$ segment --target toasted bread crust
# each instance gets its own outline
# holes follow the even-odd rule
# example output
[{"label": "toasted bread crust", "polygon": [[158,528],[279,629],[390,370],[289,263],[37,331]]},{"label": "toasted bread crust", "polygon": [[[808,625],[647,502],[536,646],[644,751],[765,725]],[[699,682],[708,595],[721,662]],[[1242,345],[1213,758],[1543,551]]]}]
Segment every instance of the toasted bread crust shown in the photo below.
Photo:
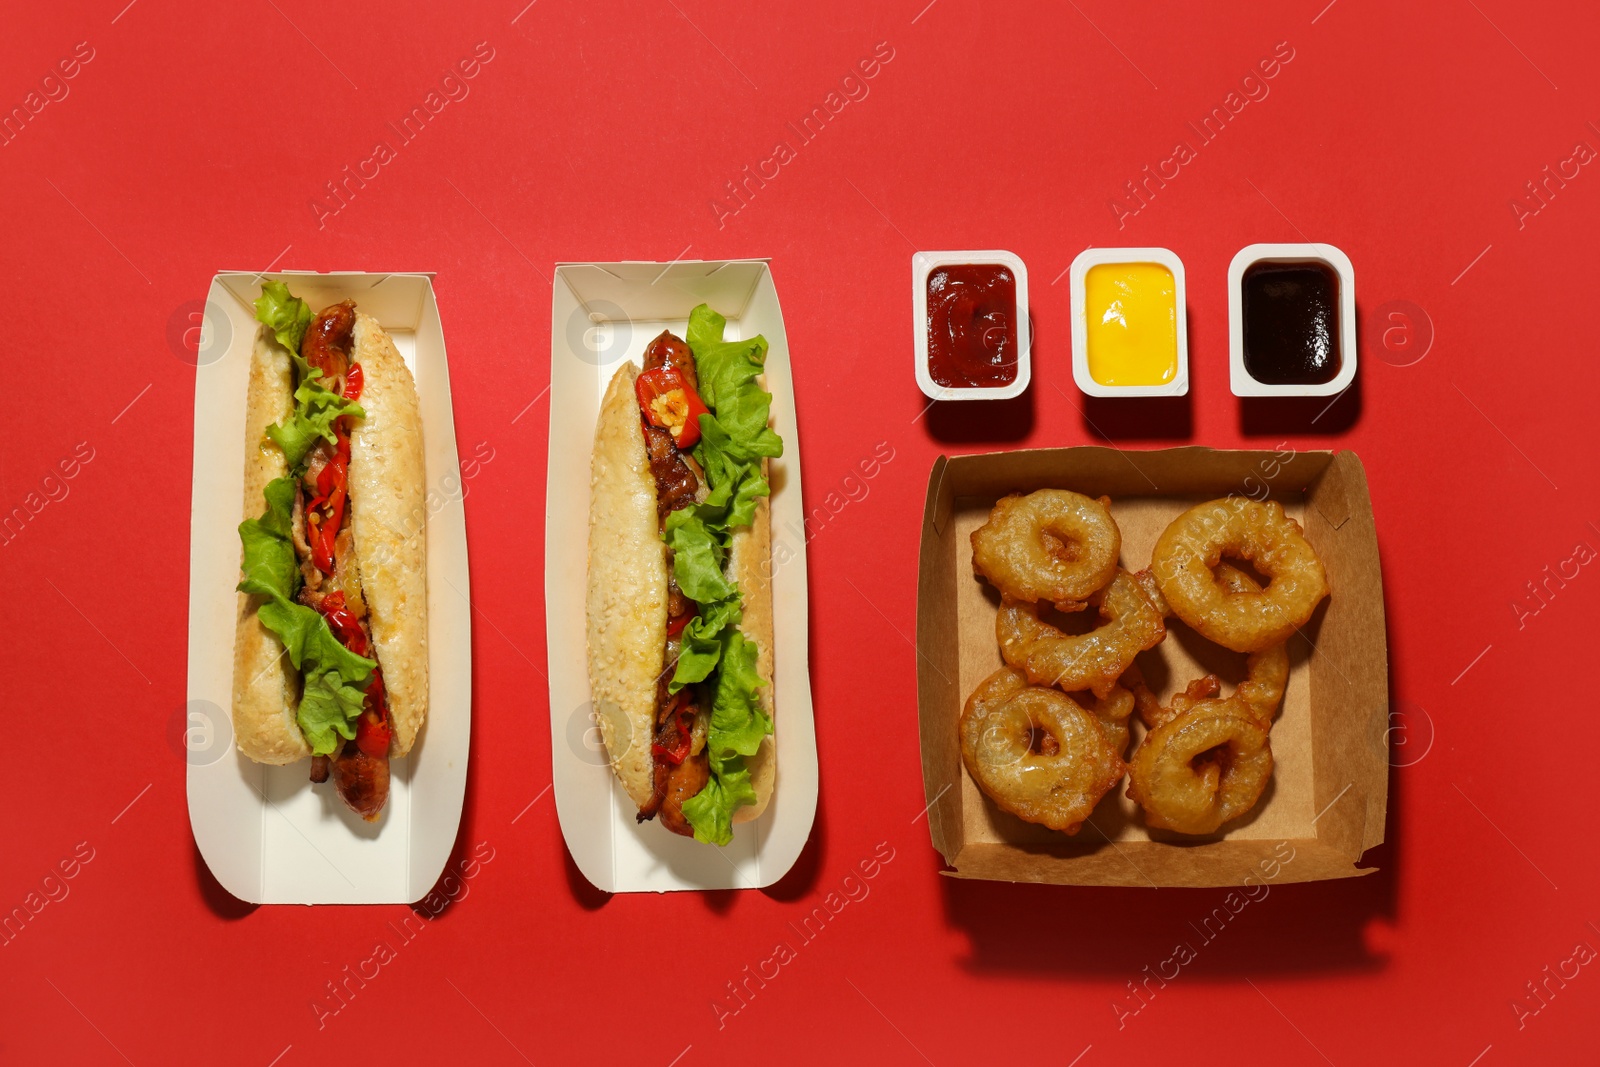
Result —
[{"label": "toasted bread crust", "polygon": [[[354,553],[369,614],[375,653],[382,667],[395,732],[390,754],[401,757],[410,750],[428,711],[426,552],[423,451],[415,385],[394,343],[372,317],[358,313],[351,358],[362,365],[365,380],[361,400],[366,416],[352,427],[349,484]],[[312,754],[296,721],[300,680],[279,639],[258,620],[261,597],[240,594],[236,625],[233,708],[236,745],[248,758],[271,764],[291,763]],[[263,328],[253,349],[246,405],[246,461],[243,512],[247,518],[259,516],[264,508],[263,490],[267,483],[289,473],[284,455],[265,438],[265,428],[288,417],[293,411],[294,367],[289,353]]]},{"label": "toasted bread crust", "polygon": [[657,680],[663,668],[666,636],[668,571],[665,546],[660,536],[655,482],[649,467],[634,390],[638,367],[627,362],[614,374],[605,394],[597,423],[592,457],[588,552],[587,643],[591,706],[612,766],[634,804],[642,807],[650,801],[653,789],[652,735],[654,726]]},{"label": "toasted bread crust", "polygon": [[[250,759],[269,764],[289,764],[311,754],[295,719],[299,696],[299,675],[280,640],[256,616],[264,598],[240,593],[237,604],[232,707],[235,744]],[[245,435],[246,450],[242,514],[247,519],[259,517],[265,509],[264,488],[270,482],[288,473],[284,454],[264,436],[267,427],[288,417],[293,408],[294,368],[288,351],[274,343],[265,327],[258,334],[251,357],[246,404]]]},{"label": "toasted bread crust", "polygon": [[366,417],[355,421],[350,434],[349,495],[354,551],[377,659],[381,667],[394,730],[390,756],[401,757],[411,750],[428,712],[429,689],[425,463],[418,397],[413,378],[395,344],[374,318],[358,311],[350,359],[362,367],[364,381],[360,401]]},{"label": "toasted bread crust", "polygon": [[[653,763],[650,747],[654,732],[657,680],[664,666],[668,578],[667,553],[660,535],[656,487],[645,448],[634,391],[639,368],[628,362],[614,374],[601,404],[592,463],[588,567],[587,640],[592,707],[613,767],[630,798],[642,808],[652,797]],[[771,577],[771,524],[769,500],[760,498],[751,525],[733,531],[725,572],[743,593],[742,631],[758,645],[757,669],[765,684],[757,696],[766,715],[774,716],[774,649]],[[769,735],[748,762],[757,801],[734,812],[734,822],[749,822],[761,816],[772,795],[776,774],[775,739]]]}]

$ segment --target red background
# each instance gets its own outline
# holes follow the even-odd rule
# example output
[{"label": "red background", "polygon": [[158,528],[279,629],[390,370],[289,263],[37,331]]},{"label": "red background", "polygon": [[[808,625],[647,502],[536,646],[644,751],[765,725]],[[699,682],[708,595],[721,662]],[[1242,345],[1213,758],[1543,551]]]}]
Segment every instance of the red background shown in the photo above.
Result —
[{"label": "red background", "polygon": [[[101,0],[9,11],[0,58],[0,108],[16,106],[82,40],[95,56],[0,154],[5,360],[12,392],[0,430],[0,506],[18,506],[80,441],[95,457],[0,553],[5,717],[0,909],[18,906],[80,841],[95,851],[69,888],[0,950],[0,1058],[9,1063],[612,1062],[811,1063],[825,1048],[852,1062],[1194,1062],[1579,1062],[1595,1036],[1600,977],[1587,967],[1518,1017],[1511,1003],[1583,942],[1598,947],[1593,809],[1594,687],[1586,680],[1600,591],[1588,568],[1518,616],[1526,584],[1600,539],[1592,435],[1600,175],[1585,167],[1520,224],[1510,200],[1582,141],[1599,148],[1594,12],[1587,4],[1346,0],[1165,10],[1152,3],[757,4],[694,0],[398,5]],[[1093,441],[1133,447],[1174,443],[1359,449],[1369,472],[1384,565],[1398,747],[1380,873],[1357,881],[1273,887],[1121,1029],[1113,1004],[1223,899],[1220,891],[1066,889],[943,879],[923,821],[914,700],[914,552],[926,474],[937,453]],[[461,846],[493,849],[462,896],[319,1031],[311,1001],[408,912],[402,907],[245,907],[219,890],[188,833],[182,761],[167,736],[184,703],[192,365],[183,328],[218,268],[288,268],[434,271],[452,359],[459,444],[496,450],[467,499],[475,608],[475,736]],[[769,893],[602,897],[568,863],[545,786],[550,782],[541,580],[546,411],[510,422],[547,385],[550,269],[556,260],[669,259],[771,256],[793,351],[808,504],[817,505],[883,440],[896,456],[811,542],[814,691],[823,788],[813,839],[792,875]],[[1363,329],[1359,387],[1337,404],[1244,406],[1227,391],[1225,267],[1246,242],[1331,241],[1355,261]],[[1016,405],[925,407],[913,383],[907,276],[912,248],[1011,248],[1030,265],[1037,338],[1034,386]],[[1188,267],[1192,392],[1183,406],[1086,405],[1071,383],[1065,267],[1090,243],[1170,246]],[[1268,88],[1120,230],[1108,202],[1281,43],[1294,51]],[[483,40],[495,57],[398,157],[322,225],[309,204]],[[711,1003],[882,842],[894,853],[869,888],[720,1029]],[[826,130],[722,226],[709,203],[882,43],[894,57]],[[1385,304],[1418,306],[1435,334],[1424,355],[1392,333]]]}]

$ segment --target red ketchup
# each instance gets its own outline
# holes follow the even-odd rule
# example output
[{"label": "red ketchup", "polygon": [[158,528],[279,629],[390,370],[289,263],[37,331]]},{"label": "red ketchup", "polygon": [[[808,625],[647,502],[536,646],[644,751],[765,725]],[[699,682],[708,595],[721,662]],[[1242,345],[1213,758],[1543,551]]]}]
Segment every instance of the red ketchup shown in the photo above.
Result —
[{"label": "red ketchup", "polygon": [[935,384],[945,387],[998,387],[1014,382],[1018,374],[1016,307],[1016,283],[1011,269],[1000,265],[951,265],[935,268],[927,278],[928,370]]}]

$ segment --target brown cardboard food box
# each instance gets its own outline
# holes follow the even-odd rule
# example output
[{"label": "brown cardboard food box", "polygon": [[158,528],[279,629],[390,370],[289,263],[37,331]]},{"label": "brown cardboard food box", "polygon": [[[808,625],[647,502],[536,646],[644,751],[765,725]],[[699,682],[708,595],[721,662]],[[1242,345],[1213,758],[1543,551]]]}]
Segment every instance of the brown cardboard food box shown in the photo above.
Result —
[{"label": "brown cardboard food box", "polygon": [[[930,473],[921,538],[918,602],[918,696],[922,762],[932,841],[956,877],[1082,885],[1227,887],[1257,880],[1312,881],[1372,873],[1355,865],[1365,850],[1383,842],[1386,807],[1388,694],[1384,606],[1372,508],[1363,466],[1354,452],[1224,451],[1195,447],[1129,452],[1099,446],[938,457]],[[959,755],[958,722],[966,696],[1002,663],[994,629],[999,594],[972,571],[970,537],[1000,496],[1046,487],[1109,496],[1123,537],[1122,565],[1131,572],[1147,567],[1155,539],[1174,517],[1195,503],[1229,495],[1277,499],[1300,524],[1325,565],[1331,595],[1289,644],[1291,671],[1283,705],[1270,734],[1275,763],[1273,781],[1254,810],[1213,836],[1195,838],[1146,829],[1139,808],[1125,797],[1126,780],[1105,797],[1075,837],[1021,821],[995,807],[970,780]],[[1173,618],[1164,641],[1137,661],[1162,702],[1192,679],[1211,671],[1223,679],[1225,694],[1242,678],[1244,657],[1213,646]],[[1293,859],[1280,864],[1282,841],[1291,842]],[[1135,715],[1134,743],[1143,735]]]}]

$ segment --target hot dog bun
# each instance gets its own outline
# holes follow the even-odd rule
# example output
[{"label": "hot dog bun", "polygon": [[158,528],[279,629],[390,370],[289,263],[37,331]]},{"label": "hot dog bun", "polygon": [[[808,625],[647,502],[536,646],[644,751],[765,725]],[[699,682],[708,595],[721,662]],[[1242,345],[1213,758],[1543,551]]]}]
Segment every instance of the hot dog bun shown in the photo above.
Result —
[{"label": "hot dog bun", "polygon": [[[240,593],[238,597],[233,684],[233,723],[236,747],[246,756],[258,762],[280,765],[294,762],[312,754],[294,718],[299,698],[300,678],[279,638],[260,623],[256,612],[264,598]],[[293,409],[294,369],[290,354],[274,342],[264,327],[259,333],[251,355],[246,404],[245,433],[246,460],[243,493],[243,514],[247,517],[259,516],[264,506],[263,490],[270,481],[288,474],[285,458],[278,448],[266,442],[265,428],[288,417]]]},{"label": "hot dog bun", "polygon": [[603,398],[592,455],[587,592],[587,649],[592,708],[612,767],[635,805],[644,806],[652,797],[653,761],[651,750],[656,703],[656,681],[663,668],[666,636],[668,571],[665,546],[659,534],[655,483],[649,467],[634,388],[639,367],[627,362],[614,375]]},{"label": "hot dog bun", "polygon": [[[393,729],[390,754],[399,757],[409,752],[427,713],[428,697],[425,470],[416,390],[409,371],[392,340],[372,317],[357,313],[350,359],[362,366],[364,381],[360,402],[366,415],[352,424],[349,473],[350,515],[355,557],[377,657],[382,668]],[[233,699],[235,742],[242,754],[261,763],[287,764],[312,755],[296,720],[301,681],[279,638],[260,623],[257,612],[263,598],[240,593],[236,627]],[[245,518],[261,515],[266,483],[289,474],[284,454],[265,437],[266,428],[293,413],[294,365],[289,353],[263,328],[253,349],[246,402],[246,464],[242,507]]]},{"label": "hot dog bun", "polygon": [[425,468],[416,389],[411,375],[393,341],[373,317],[357,312],[350,360],[362,367],[364,382],[360,401],[366,417],[353,422],[350,434],[349,493],[354,550],[377,658],[381,666],[394,730],[390,752],[395,758],[408,754],[428,713],[428,683]]},{"label": "hot dog bun", "polygon": [[[613,768],[633,803],[643,808],[652,798],[654,761],[651,750],[657,706],[657,681],[665,666],[668,582],[667,552],[660,533],[656,483],[650,469],[634,386],[640,368],[627,362],[616,371],[602,400],[592,457],[587,598],[587,647],[592,706]],[[765,496],[758,501],[752,525],[734,530],[725,572],[743,593],[742,631],[758,645],[757,669],[766,685],[757,691],[764,712],[774,715],[774,658],[770,508]],[[733,812],[735,823],[759,818],[773,793],[776,767],[774,738],[769,735],[748,763],[758,800]],[[701,717],[709,717],[708,705],[700,707]]]}]

